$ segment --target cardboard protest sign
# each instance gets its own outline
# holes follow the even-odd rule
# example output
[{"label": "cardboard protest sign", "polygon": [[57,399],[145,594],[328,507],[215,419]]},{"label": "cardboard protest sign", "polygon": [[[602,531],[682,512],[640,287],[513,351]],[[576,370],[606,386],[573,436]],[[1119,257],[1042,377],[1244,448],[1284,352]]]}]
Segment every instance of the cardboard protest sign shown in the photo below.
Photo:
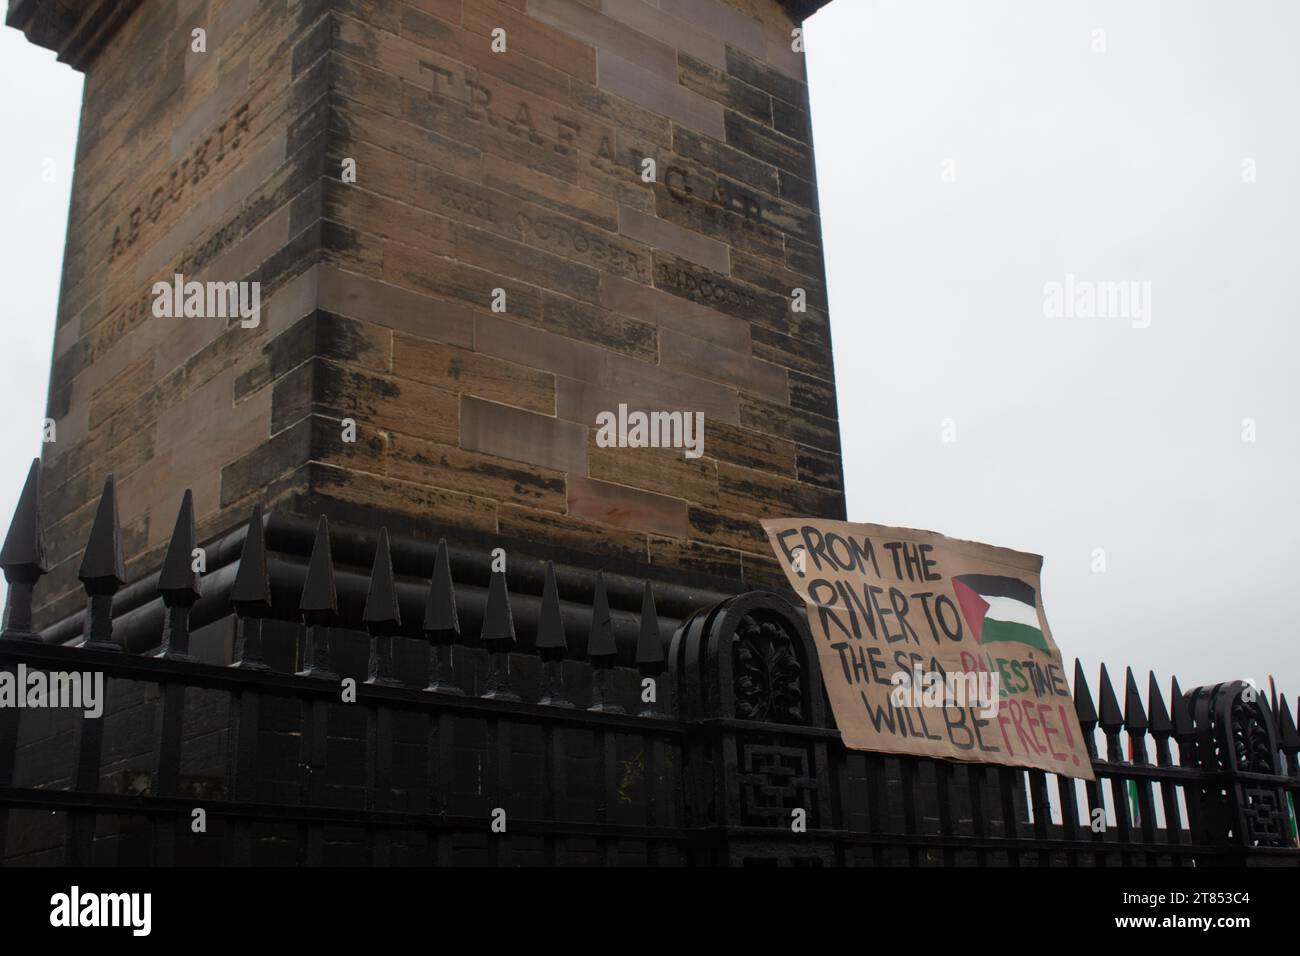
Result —
[{"label": "cardboard protest sign", "polygon": [[1093,773],[1072,701],[1063,662],[1046,622],[1040,594],[1041,557],[922,531],[818,519],[775,519],[761,522],[792,588],[805,600],[827,692],[845,744],[852,749],[920,755],[1033,768],[1091,780]]}]

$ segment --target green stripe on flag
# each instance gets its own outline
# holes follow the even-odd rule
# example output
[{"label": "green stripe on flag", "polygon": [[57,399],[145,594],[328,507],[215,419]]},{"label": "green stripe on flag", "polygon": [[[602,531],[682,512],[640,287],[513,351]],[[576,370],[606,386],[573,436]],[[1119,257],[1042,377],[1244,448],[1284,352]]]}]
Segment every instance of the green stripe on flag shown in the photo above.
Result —
[{"label": "green stripe on flag", "polygon": [[986,644],[996,641],[1012,641],[1036,647],[1046,651],[1048,650],[1045,638],[1041,630],[1021,623],[985,618],[980,637],[980,644]]}]

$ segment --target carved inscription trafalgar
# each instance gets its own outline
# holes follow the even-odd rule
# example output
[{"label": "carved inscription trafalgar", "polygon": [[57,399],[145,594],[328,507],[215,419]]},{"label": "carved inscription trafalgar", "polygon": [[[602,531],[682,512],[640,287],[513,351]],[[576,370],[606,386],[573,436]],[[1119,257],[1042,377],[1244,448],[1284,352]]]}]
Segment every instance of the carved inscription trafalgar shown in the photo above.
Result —
[{"label": "carved inscription trafalgar", "polygon": [[697,190],[690,171],[680,166],[672,165],[665,169],[664,186],[671,198],[679,204],[688,205],[694,201],[703,205],[711,222],[720,224],[719,210],[740,215],[744,229],[753,231],[774,244],[782,244],[782,232],[766,221],[767,217],[779,214],[777,208],[755,192],[742,188],[718,176],[711,189]]},{"label": "carved inscription trafalgar", "polygon": [[249,132],[250,104],[246,103],[238,108],[210,133],[183,159],[171,167],[165,178],[160,177],[145,199],[134,207],[114,229],[109,262],[114,261],[137,242],[149,226],[157,222],[167,207],[180,201],[187,183],[193,187],[206,177],[214,166],[243,145]]},{"label": "carved inscription trafalgar", "polygon": [[[598,129],[594,135],[574,114],[562,115],[544,102],[531,102],[516,90],[509,94],[512,105],[503,110],[498,105],[501,99],[481,76],[461,75],[451,68],[421,59],[418,68],[429,77],[430,91],[439,103],[460,102],[465,120],[491,126],[568,156],[586,151],[590,165],[605,172],[608,164],[620,165],[639,175],[643,156],[636,148],[628,147],[621,165],[609,131]],[[780,205],[743,186],[718,177],[712,189],[697,191],[687,170],[675,164],[666,168],[664,184],[670,196],[680,204],[699,203],[715,218],[723,211],[738,215],[744,227],[780,247],[783,235],[770,220],[784,217]],[[514,228],[565,253],[576,253],[596,259],[593,265],[621,274],[632,274],[642,281],[648,281],[641,261],[616,245],[600,242],[591,232],[576,232],[559,221],[532,221],[520,216],[515,217]],[[453,189],[442,203],[493,225],[502,224],[492,202]],[[714,288],[703,292],[703,298],[716,300],[722,293]],[[459,86],[463,91],[457,97],[450,91]]]},{"label": "carved inscription trafalgar", "polygon": [[[442,206],[471,217],[510,237],[586,262],[599,269],[645,282],[650,282],[648,264],[635,253],[604,237],[600,232],[559,216],[541,215],[515,207],[513,202],[505,200],[506,205],[443,181],[438,186]],[[452,70],[421,60],[420,67],[432,77],[431,93],[442,103],[451,100],[446,89],[459,81],[465,87],[464,118],[475,123],[486,123],[541,146],[549,144],[558,154],[571,155],[578,151],[584,127],[576,120],[556,114],[551,117],[555,124],[555,136],[547,136],[539,129],[536,118],[539,112],[520,99],[512,119],[494,110],[494,92],[479,79],[457,76]],[[607,164],[618,164],[610,136],[601,134],[599,143],[589,160],[592,166],[604,170]],[[629,148],[627,167],[634,171],[640,168],[636,150]]]},{"label": "carved inscription trafalgar", "polygon": [[[536,118],[539,112],[521,97],[512,117],[507,117],[493,107],[494,91],[480,80],[469,76],[459,77],[452,70],[421,59],[418,66],[431,77],[431,92],[441,102],[452,100],[447,89],[459,82],[464,88],[464,118],[476,123],[487,122],[491,127],[504,129],[517,136],[526,136],[530,142],[540,146],[550,144],[557,153],[571,155],[578,150],[578,141],[583,131],[582,124],[573,118],[555,113],[550,116],[548,122],[554,123],[554,136],[548,136],[539,128]],[[602,134],[591,164],[600,168],[599,160],[618,164],[610,135]]]}]

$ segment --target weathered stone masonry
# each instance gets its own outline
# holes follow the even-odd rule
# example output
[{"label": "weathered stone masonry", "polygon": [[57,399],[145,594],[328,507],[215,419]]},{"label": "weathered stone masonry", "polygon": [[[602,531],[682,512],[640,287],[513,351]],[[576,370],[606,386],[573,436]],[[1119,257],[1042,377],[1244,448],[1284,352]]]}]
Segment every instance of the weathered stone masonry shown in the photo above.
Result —
[{"label": "weathered stone masonry", "polygon": [[[842,474],[805,73],[789,34],[820,3],[749,0],[195,0],[73,6],[27,0],[13,4],[9,21],[87,73],[49,401],[59,440],[46,448],[44,494],[53,569],[38,592],[45,621],[81,605],[74,569],[105,474],[118,476],[129,577],[156,567],[184,488],[193,487],[203,540],[243,522],[253,501],[406,531],[516,543],[546,557],[553,551],[754,587],[778,579],[757,519],[793,513],[844,515]],[[263,322],[254,330],[210,320],[153,318],[149,287],[177,272],[201,280],[262,282]],[[593,440],[596,413],[628,406],[705,412],[705,457],[687,461],[677,449],[600,449]],[[190,52],[191,30],[206,29],[207,53]],[[340,419],[356,419],[358,442],[342,442]],[[790,311],[793,288],[807,289],[808,311]],[[344,158],[357,161],[357,183],[340,181]],[[507,53],[490,50],[495,27],[506,29]],[[491,311],[495,288],[505,289],[507,312]],[[656,182],[641,180],[644,159],[656,161]]]}]

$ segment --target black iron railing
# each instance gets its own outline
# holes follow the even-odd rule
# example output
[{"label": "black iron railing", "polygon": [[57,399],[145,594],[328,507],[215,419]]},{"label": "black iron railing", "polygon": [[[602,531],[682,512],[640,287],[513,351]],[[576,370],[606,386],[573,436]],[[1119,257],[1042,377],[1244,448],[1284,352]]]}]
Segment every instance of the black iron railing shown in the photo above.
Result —
[{"label": "black iron railing", "polygon": [[[0,707],[0,861],[12,864],[315,864],[1180,865],[1211,863],[1300,864],[1292,815],[1300,792],[1299,740],[1289,704],[1235,681],[1183,693],[1173,680],[1168,705],[1153,674],[1144,700],[1129,669],[1122,704],[1103,666],[1095,699],[1077,662],[1073,698],[1098,779],[1088,784],[1035,771],[847,751],[827,708],[804,614],[775,592],[711,595],[691,612],[688,591],[526,560],[517,575],[491,570],[471,589],[455,580],[469,558],[448,548],[317,523],[314,534],[257,506],[246,528],[209,549],[233,551],[217,573],[199,575],[193,501],[187,492],[159,574],[125,590],[113,479],[107,481],[80,567],[87,611],[36,634],[32,626],[33,589],[46,570],[39,504],[40,464],[34,464],[0,558],[10,588],[0,652],[2,674],[103,675],[106,703],[99,717],[80,709]],[[368,578],[336,574],[333,541],[372,557]],[[279,537],[296,560],[269,552],[266,528],[290,528]],[[586,643],[570,649],[574,627],[586,627]]]}]

